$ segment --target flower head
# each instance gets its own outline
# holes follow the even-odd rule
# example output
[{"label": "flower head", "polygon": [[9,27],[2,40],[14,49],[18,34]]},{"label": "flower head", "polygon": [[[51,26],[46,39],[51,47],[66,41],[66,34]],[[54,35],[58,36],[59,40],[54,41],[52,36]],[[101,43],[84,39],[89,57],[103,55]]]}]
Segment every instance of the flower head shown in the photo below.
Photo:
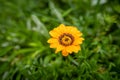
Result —
[{"label": "flower head", "polygon": [[78,53],[79,50],[81,50],[80,44],[82,44],[82,43],[84,39],[85,38],[80,37],[82,36],[82,34],[76,27],[70,26],[66,26],[62,24],[60,25],[56,28],[55,28],[48,33],[50,34],[52,38],[51,38],[46,42],[50,43],[50,48],[56,48],[56,49],[55,53],[59,53],[57,52],[62,51],[62,55],[64,56],[68,56],[68,54],[71,54],[73,52]]}]

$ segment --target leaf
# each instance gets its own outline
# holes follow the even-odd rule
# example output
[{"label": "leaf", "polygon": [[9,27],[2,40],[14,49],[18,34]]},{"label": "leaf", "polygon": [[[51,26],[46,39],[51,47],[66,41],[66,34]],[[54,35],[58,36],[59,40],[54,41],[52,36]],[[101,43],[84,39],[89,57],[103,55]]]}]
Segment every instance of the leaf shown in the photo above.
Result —
[{"label": "leaf", "polygon": [[50,0],[49,4],[51,11],[59,20],[61,22],[65,21],[64,20],[62,17],[62,15],[59,11],[55,6],[53,2],[51,1]]},{"label": "leaf", "polygon": [[[41,34],[47,38],[49,37],[48,31],[44,24],[40,21],[36,15],[32,15],[32,17],[31,15],[32,19],[36,25],[36,31],[40,32]],[[30,24],[29,23],[29,25],[30,25]]]},{"label": "leaf", "polygon": [[67,10],[63,13],[62,17],[63,16],[64,17],[67,16],[71,11],[72,13],[72,8],[71,8]]},{"label": "leaf", "polygon": [[0,56],[3,56],[7,54],[12,48],[13,47],[7,47],[1,50],[0,51]]}]

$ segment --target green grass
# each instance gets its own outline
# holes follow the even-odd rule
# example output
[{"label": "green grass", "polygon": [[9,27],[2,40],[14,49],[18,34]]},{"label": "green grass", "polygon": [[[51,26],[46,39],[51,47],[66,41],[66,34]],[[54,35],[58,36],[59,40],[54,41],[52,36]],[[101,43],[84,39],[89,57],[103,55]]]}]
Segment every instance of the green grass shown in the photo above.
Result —
[{"label": "green grass", "polygon": [[[120,1],[118,0],[61,0],[0,0],[0,80],[120,80]],[[66,57],[62,57],[61,53],[55,54],[54,49],[50,49],[49,45],[47,41],[51,36],[47,33],[51,30],[56,27],[62,23],[66,25],[76,26],[83,34],[85,40],[81,46],[82,50],[77,53],[79,54],[73,54]]]}]

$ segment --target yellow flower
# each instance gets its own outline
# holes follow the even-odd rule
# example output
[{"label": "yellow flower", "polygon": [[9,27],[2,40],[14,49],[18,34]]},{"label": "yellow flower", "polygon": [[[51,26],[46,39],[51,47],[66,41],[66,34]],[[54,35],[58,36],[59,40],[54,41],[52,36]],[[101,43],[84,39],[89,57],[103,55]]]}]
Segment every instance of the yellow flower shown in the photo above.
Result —
[{"label": "yellow flower", "polygon": [[56,48],[56,49],[55,53],[59,53],[57,52],[62,51],[62,55],[64,56],[68,56],[68,54],[71,54],[73,52],[78,53],[79,50],[81,50],[80,44],[82,44],[83,40],[85,39],[81,37],[82,35],[82,34],[76,27],[70,26],[66,26],[62,24],[60,25],[56,28],[55,28],[48,33],[53,37],[51,38],[46,42],[50,43],[50,48]]}]

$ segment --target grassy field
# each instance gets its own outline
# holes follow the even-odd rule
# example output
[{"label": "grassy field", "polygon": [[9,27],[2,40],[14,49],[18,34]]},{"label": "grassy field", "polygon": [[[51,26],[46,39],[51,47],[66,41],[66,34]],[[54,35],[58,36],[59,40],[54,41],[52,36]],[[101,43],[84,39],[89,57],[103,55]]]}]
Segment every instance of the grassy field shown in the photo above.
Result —
[{"label": "grassy field", "polygon": [[[120,80],[120,0],[0,0],[0,80]],[[55,49],[51,49],[46,41],[50,38],[49,31],[61,24],[61,23],[66,25],[75,26],[82,32],[85,39],[81,47],[82,49],[77,54],[73,54],[66,57],[62,56],[61,53],[55,54]]]}]

